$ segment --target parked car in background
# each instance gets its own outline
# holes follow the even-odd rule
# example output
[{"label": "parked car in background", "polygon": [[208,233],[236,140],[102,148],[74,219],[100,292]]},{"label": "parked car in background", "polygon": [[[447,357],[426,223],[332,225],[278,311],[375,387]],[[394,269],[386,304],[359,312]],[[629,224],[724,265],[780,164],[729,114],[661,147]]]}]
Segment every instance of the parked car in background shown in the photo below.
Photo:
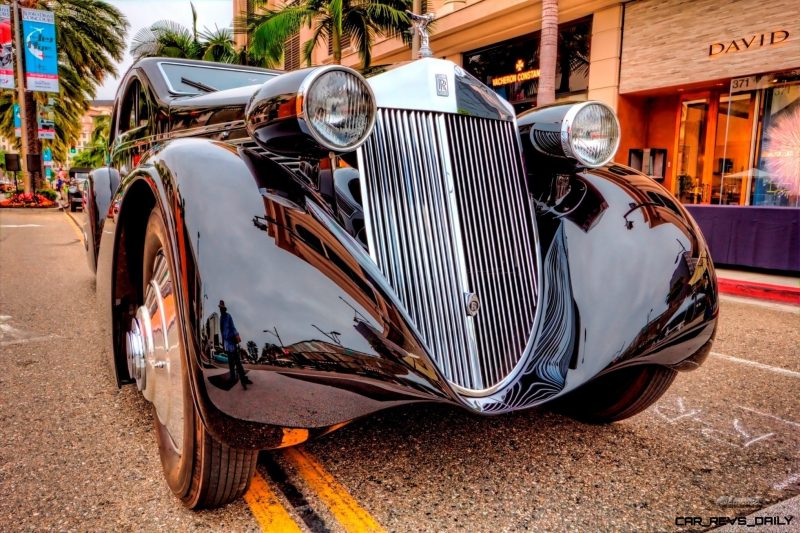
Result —
[{"label": "parked car in background", "polygon": [[547,404],[581,420],[608,424],[637,414],[659,399],[680,371],[696,369],[709,354],[718,316],[716,276],[703,238],[691,217],[667,190],[646,175],[611,161],[619,142],[619,123],[612,109],[599,102],[562,103],[520,114],[496,93],[450,61],[428,58],[372,71],[369,79],[346,67],[330,65],[287,72],[168,58],[147,58],[133,65],[122,79],[111,118],[111,165],[91,171],[87,196],[87,254],[97,276],[97,298],[116,383],[135,385],[152,404],[165,479],[176,495],[192,508],[223,504],[243,494],[255,469],[258,450],[289,446],[323,435],[379,410],[411,403],[446,403],[480,414],[501,414]]},{"label": "parked car in background", "polygon": [[73,167],[68,172],[69,181],[68,190],[68,198],[70,210],[74,212],[79,208],[84,209],[84,191],[90,173],[92,169],[87,168]]}]

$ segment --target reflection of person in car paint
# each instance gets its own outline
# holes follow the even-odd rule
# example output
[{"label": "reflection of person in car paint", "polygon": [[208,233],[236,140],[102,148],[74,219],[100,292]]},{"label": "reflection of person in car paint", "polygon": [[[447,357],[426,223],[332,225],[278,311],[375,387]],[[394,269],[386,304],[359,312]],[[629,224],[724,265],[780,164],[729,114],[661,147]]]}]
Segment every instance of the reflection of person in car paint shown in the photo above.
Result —
[{"label": "reflection of person in car paint", "polygon": [[231,315],[227,312],[227,308],[224,301],[220,300],[219,304],[220,314],[220,325],[223,342],[223,348],[227,356],[231,381],[235,382],[238,378],[241,382],[243,388],[246,389],[246,385],[253,382],[246,377],[239,352],[241,340],[240,336],[235,326]]}]

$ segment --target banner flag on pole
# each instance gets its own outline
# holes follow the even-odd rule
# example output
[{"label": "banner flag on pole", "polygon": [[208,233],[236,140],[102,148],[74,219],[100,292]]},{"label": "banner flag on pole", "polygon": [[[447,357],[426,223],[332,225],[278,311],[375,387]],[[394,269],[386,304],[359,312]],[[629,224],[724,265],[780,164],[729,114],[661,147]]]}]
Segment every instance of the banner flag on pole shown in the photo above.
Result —
[{"label": "banner flag on pole", "polygon": [[0,5],[0,89],[15,89],[14,62],[14,56],[12,42],[12,36],[10,10],[10,5]]},{"label": "banner flag on pole", "polygon": [[38,132],[38,139],[55,139],[54,108],[53,98],[49,100],[48,104],[40,105],[37,118]]},{"label": "banner flag on pole", "polygon": [[18,103],[13,104],[14,119],[15,133],[15,137],[21,137],[21,120],[20,107]]},{"label": "banner flag on pole", "polygon": [[51,92],[59,92],[58,65],[56,42],[54,13],[50,11],[22,8],[22,31],[24,39],[25,55],[26,87],[28,91]]}]

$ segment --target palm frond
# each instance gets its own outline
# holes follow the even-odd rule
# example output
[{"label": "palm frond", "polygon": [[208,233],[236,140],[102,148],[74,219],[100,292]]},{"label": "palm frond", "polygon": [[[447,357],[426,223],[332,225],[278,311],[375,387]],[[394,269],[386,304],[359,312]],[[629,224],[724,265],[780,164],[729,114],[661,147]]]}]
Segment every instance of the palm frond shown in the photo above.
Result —
[{"label": "palm frond", "polygon": [[264,57],[274,61],[279,61],[283,54],[284,43],[290,36],[298,31],[304,23],[309,23],[313,20],[315,13],[304,6],[290,6],[278,11],[269,11],[263,14],[254,15],[251,19],[252,34],[251,47],[252,53],[258,57]]}]

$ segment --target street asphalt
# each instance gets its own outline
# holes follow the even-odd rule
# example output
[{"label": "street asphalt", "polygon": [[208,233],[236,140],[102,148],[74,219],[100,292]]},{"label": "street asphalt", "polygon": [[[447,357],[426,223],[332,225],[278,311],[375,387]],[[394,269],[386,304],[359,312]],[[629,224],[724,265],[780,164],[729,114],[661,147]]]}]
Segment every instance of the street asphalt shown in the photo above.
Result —
[{"label": "street asphalt", "polygon": [[[700,531],[708,528],[709,517],[758,516],[761,510],[778,517],[795,516],[790,526],[749,527],[747,531],[800,531],[800,308],[723,297],[721,322],[713,354],[700,370],[679,375],[671,389],[654,407],[633,419],[607,426],[586,425],[544,410],[486,418],[439,406],[417,406],[389,411],[356,422],[301,449],[365,512],[386,531]],[[78,226],[61,211],[0,210],[0,455],[0,531],[66,530],[257,531],[265,526],[254,507],[243,500],[214,511],[191,512],[182,507],[163,482],[149,405],[131,386],[117,390],[106,362],[105,341],[99,334],[93,275],[87,266]],[[263,452],[258,473],[302,531],[351,531],[291,452]]]}]

